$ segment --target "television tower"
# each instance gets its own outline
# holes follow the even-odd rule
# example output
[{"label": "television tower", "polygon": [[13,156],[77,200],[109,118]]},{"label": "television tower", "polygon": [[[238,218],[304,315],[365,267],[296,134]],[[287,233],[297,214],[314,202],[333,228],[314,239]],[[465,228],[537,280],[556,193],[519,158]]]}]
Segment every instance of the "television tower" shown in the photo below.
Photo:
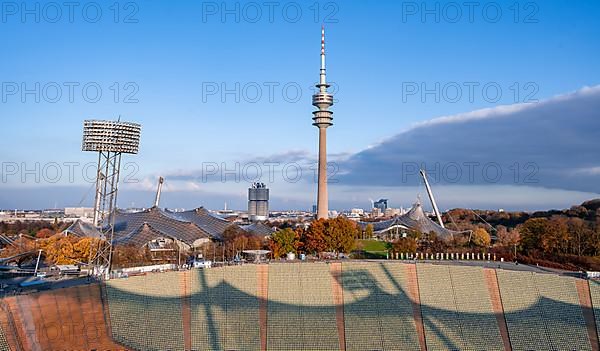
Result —
[{"label": "television tower", "polygon": [[312,96],[312,105],[319,109],[313,112],[313,125],[319,128],[319,147],[318,170],[318,184],[317,207],[317,219],[328,219],[328,202],[327,179],[327,162],[326,139],[326,129],[333,124],[332,111],[329,111],[329,107],[333,105],[333,96],[327,92],[327,88],[331,86],[326,83],[325,52],[325,32],[323,25],[321,35],[321,59],[320,78],[319,83],[315,86],[320,90]]}]

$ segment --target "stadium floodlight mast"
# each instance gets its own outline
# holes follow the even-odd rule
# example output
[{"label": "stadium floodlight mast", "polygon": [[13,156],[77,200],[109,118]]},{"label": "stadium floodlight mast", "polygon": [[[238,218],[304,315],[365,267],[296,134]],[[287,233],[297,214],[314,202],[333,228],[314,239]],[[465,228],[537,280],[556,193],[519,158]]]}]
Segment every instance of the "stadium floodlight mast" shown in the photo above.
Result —
[{"label": "stadium floodlight mast", "polygon": [[96,181],[96,188],[93,223],[101,234],[101,240],[96,255],[92,259],[94,266],[94,274],[109,278],[112,256],[112,247],[114,232],[115,213],[116,209],[121,158],[122,154],[138,154],[141,129],[141,124],[119,121],[84,120],[82,151],[98,152],[98,163]]}]

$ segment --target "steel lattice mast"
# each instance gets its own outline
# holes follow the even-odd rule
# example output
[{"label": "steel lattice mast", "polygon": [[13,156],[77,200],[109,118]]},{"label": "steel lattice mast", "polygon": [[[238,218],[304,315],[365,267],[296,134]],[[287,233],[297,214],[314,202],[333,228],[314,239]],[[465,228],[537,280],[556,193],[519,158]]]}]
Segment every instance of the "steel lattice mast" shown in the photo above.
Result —
[{"label": "steel lattice mast", "polygon": [[98,152],[98,158],[96,182],[96,191],[94,207],[94,223],[101,236],[95,257],[91,260],[95,267],[95,274],[109,276],[112,258],[112,247],[114,231],[115,212],[117,208],[117,200],[121,158],[122,154],[138,154],[141,125],[134,123],[115,121],[86,120],[84,122],[82,151]]},{"label": "steel lattice mast", "polygon": [[328,219],[328,201],[327,178],[327,161],[326,138],[326,129],[333,124],[333,112],[328,110],[333,104],[333,96],[326,91],[330,86],[326,81],[325,54],[325,34],[324,27],[322,27],[321,38],[321,57],[320,78],[319,83],[315,86],[320,90],[312,96],[312,105],[319,109],[313,112],[313,125],[319,128],[319,147],[318,170],[318,183],[317,206],[317,219]]}]

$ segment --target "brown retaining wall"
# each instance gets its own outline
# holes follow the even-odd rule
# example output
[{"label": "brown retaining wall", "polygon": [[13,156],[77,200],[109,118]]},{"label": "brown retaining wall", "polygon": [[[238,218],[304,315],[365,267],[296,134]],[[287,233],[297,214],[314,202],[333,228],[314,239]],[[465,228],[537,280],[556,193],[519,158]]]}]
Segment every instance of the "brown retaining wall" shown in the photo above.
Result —
[{"label": "brown retaining wall", "polygon": [[[8,306],[8,311],[0,308],[0,322],[12,350],[89,350],[93,349],[102,350],[126,350],[123,346],[119,345],[112,341],[101,297],[100,284],[90,284],[66,288],[4,298],[3,302]],[[16,329],[17,336],[12,331]]]}]

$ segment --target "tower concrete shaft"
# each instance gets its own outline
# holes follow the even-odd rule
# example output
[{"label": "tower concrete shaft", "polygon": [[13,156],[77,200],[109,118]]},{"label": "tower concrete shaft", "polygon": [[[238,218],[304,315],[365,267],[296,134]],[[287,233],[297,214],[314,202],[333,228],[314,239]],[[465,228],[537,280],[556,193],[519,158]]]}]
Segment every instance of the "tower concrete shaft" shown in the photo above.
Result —
[{"label": "tower concrete shaft", "polygon": [[328,201],[327,178],[327,166],[326,129],[333,124],[332,112],[328,110],[333,104],[333,96],[326,91],[329,86],[326,81],[325,54],[325,42],[324,27],[322,27],[321,46],[321,57],[320,77],[319,82],[316,86],[319,91],[312,96],[312,103],[318,110],[313,112],[313,125],[319,128],[319,147],[318,170],[317,219],[328,219]]},{"label": "tower concrete shaft", "polygon": [[327,165],[326,142],[326,127],[319,127],[319,148],[318,171],[318,183],[317,206],[317,218],[320,219],[328,219],[328,200],[327,177]]}]

